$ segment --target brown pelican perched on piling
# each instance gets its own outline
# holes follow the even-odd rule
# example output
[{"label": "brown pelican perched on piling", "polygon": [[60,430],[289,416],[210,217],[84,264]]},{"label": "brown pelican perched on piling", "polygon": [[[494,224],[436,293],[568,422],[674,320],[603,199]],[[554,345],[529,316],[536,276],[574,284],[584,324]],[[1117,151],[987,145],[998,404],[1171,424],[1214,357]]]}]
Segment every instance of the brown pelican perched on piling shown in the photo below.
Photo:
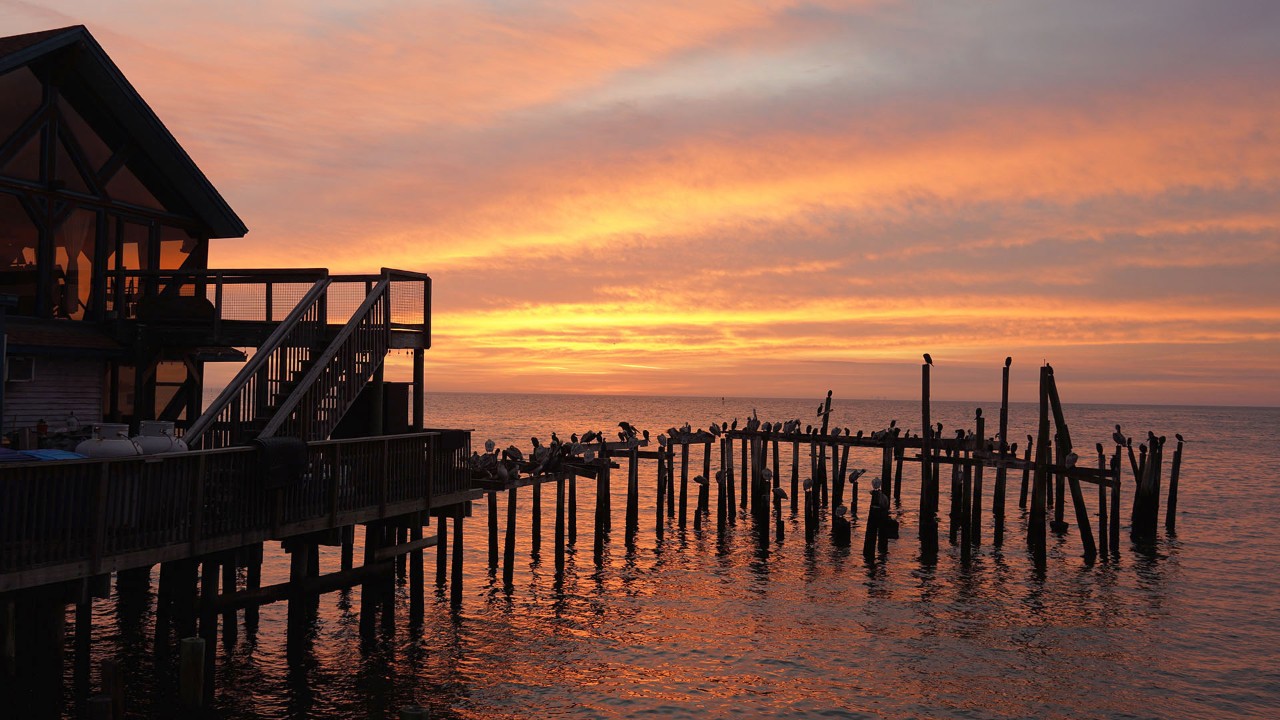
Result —
[{"label": "brown pelican perched on piling", "polygon": [[1116,423],[1112,438],[1114,442],[1119,445],[1126,445],[1126,439],[1121,430],[1121,425]]},{"label": "brown pelican perched on piling", "polygon": [[703,486],[707,485],[707,479],[700,474],[693,477],[693,482],[699,486]]},{"label": "brown pelican perched on piling", "polygon": [[773,498],[778,501],[786,500],[788,497],[785,491],[780,487],[773,487],[772,492]]},{"label": "brown pelican perched on piling", "polygon": [[618,427],[628,436],[635,437],[638,433],[637,429],[626,421],[618,422]]},{"label": "brown pelican perched on piling", "polygon": [[709,431],[713,436],[718,437],[722,436],[722,431],[720,425],[714,421],[710,426]]},{"label": "brown pelican perched on piling", "polygon": [[850,470],[848,474],[848,478],[849,482],[855,482],[867,472],[867,468],[858,469]]},{"label": "brown pelican perched on piling", "polygon": [[504,461],[524,462],[524,458],[523,453],[514,445],[510,445],[509,447],[503,450],[502,455]]}]

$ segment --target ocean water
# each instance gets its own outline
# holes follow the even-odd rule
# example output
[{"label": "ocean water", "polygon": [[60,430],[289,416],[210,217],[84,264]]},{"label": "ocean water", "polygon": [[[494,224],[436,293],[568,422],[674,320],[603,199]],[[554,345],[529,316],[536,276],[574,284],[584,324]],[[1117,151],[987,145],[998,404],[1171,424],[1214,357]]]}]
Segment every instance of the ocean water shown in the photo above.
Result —
[{"label": "ocean water", "polygon": [[[1131,547],[1126,527],[1134,482],[1125,463],[1121,556],[1086,566],[1074,526],[1063,538],[1051,534],[1047,572],[1035,572],[1025,545],[1025,519],[1017,507],[1018,473],[1010,474],[1006,545],[993,548],[988,512],[981,545],[967,568],[944,534],[936,562],[922,561],[915,537],[919,466],[906,464],[900,507],[901,537],[870,563],[861,554],[862,524],[855,524],[853,549],[834,548],[823,525],[813,546],[805,546],[801,520],[784,509],[786,539],[761,543],[747,515],[719,539],[713,513],[700,532],[668,520],[662,541],[655,538],[654,463],[641,465],[640,532],[633,552],[623,547],[624,467],[614,473],[614,531],[597,568],[590,539],[594,482],[578,482],[579,536],[560,581],[553,570],[554,486],[544,487],[541,554],[530,553],[530,490],[521,491],[514,588],[508,593],[487,566],[486,503],[466,521],[464,602],[456,614],[432,583],[435,551],[427,551],[428,598],[422,626],[408,623],[408,585],[398,585],[395,623],[382,623],[371,638],[359,633],[360,589],[322,595],[308,647],[285,651],[286,604],[263,606],[258,631],[218,650],[217,711],[226,718],[383,718],[412,701],[430,707],[435,718],[768,718],[1275,717],[1280,710],[1280,535],[1277,529],[1280,409],[1067,405],[1066,416],[1081,456],[1092,459],[1092,443],[1108,441],[1117,422],[1138,441],[1150,430],[1167,437],[1166,469],[1176,433],[1185,435],[1176,536],[1165,537],[1163,497],[1159,541],[1151,552]],[[813,421],[819,398],[794,399],[429,394],[426,413],[431,426],[471,428],[476,449],[488,438],[529,450],[529,437],[615,429],[621,419],[656,434],[687,421],[697,428],[757,412],[761,419]],[[96,657],[125,659],[131,717],[163,717],[172,712],[173,662],[156,660],[152,606],[121,608],[114,597],[95,602]],[[831,423],[871,432],[893,421],[919,433],[920,403],[835,399]],[[975,406],[985,409],[988,435],[997,429],[999,402],[932,404],[933,419],[950,429],[972,426]],[[1010,413],[1011,440],[1035,432],[1037,406],[1014,403]],[[270,548],[263,583],[286,579],[288,557]],[[849,464],[878,475],[879,452],[855,450]],[[323,548],[321,571],[337,569],[337,549]],[[782,477],[790,476],[790,447],[783,446]],[[984,508],[991,508],[992,472],[988,472]],[[505,528],[505,493],[497,507]]]}]

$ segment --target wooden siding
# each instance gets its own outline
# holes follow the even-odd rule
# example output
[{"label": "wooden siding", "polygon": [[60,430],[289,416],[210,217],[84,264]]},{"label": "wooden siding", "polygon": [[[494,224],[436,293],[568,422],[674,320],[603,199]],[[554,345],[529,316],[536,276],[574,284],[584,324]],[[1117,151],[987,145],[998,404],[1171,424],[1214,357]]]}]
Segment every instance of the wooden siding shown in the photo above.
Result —
[{"label": "wooden siding", "polygon": [[104,384],[106,365],[103,360],[39,356],[35,358],[34,379],[29,382],[6,382],[5,387],[3,428],[7,432],[24,427],[34,428],[38,420],[44,419],[53,431],[63,428],[67,417],[73,412],[83,425],[101,421],[103,410]]}]

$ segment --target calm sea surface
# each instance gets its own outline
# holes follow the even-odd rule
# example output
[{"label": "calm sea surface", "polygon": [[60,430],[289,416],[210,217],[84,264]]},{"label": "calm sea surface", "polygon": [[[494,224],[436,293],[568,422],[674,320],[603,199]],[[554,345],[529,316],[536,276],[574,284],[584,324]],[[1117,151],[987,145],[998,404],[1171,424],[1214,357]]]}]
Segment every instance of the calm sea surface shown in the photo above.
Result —
[{"label": "calm sea surface", "polygon": [[[967,570],[946,540],[935,564],[922,563],[915,537],[919,466],[907,465],[898,516],[903,530],[886,555],[869,564],[860,553],[861,525],[855,525],[855,550],[833,548],[823,527],[813,547],[805,547],[801,522],[786,512],[786,540],[761,546],[746,516],[718,542],[713,513],[706,529],[681,531],[671,521],[660,543],[654,533],[654,465],[643,464],[640,535],[633,553],[621,541],[625,482],[613,482],[615,529],[600,569],[592,561],[590,534],[594,482],[579,482],[579,542],[558,585],[553,566],[554,486],[544,493],[542,556],[529,554],[529,491],[522,492],[514,592],[487,571],[486,504],[466,522],[465,603],[456,615],[431,584],[434,551],[428,551],[428,600],[424,625],[409,628],[407,586],[398,587],[396,622],[363,642],[359,630],[360,589],[323,595],[310,647],[290,655],[285,648],[286,604],[264,606],[258,633],[218,652],[218,708],[228,718],[383,718],[412,701],[431,707],[434,718],[933,717],[1275,717],[1280,714],[1280,539],[1277,529],[1280,417],[1279,409],[1068,405],[1067,418],[1082,458],[1120,422],[1137,443],[1150,430],[1170,438],[1179,431],[1186,437],[1176,538],[1162,535],[1154,554],[1131,549],[1126,530],[1133,483],[1126,461],[1121,558],[1086,567],[1074,526],[1066,537],[1050,536],[1048,572],[1041,576],[1031,568],[1014,478],[1010,483],[1009,532],[1004,549],[992,548],[989,514],[983,544]],[[427,399],[430,426],[471,428],[476,449],[488,438],[528,450],[530,436],[615,429],[620,419],[657,433],[688,420],[695,428],[757,412],[762,419],[812,421],[818,400],[432,394]],[[97,656],[126,659],[132,717],[167,717],[176,668],[154,659],[153,607],[120,608],[114,597],[96,602]],[[831,423],[871,432],[893,420],[919,433],[919,402],[837,400]],[[974,407],[984,407],[989,434],[997,428],[999,403],[933,403],[933,417],[950,429],[972,426]],[[1012,440],[1035,432],[1036,406],[1015,403],[1010,420]],[[288,558],[270,547],[264,584],[287,578]],[[879,453],[855,454],[849,464],[878,474]],[[322,548],[321,571],[337,569],[337,548]],[[783,478],[790,475],[790,448],[783,448]]]}]

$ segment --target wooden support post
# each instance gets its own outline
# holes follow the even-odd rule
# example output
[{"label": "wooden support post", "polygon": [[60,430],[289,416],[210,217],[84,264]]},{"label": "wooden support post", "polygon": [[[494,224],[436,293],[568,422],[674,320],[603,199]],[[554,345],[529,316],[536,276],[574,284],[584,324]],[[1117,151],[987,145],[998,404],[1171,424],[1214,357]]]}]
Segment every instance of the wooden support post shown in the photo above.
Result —
[{"label": "wooden support post", "polygon": [[[893,487],[893,498],[896,502],[900,502],[905,449],[895,435],[894,455],[895,465]],[[847,459],[848,446],[845,447],[845,455]]]},{"label": "wooden support post", "polygon": [[[951,462],[951,488],[949,526],[949,541],[953,544],[957,543],[962,524],[963,508],[963,496],[962,467],[961,462]],[[958,461],[963,459],[961,450],[948,451],[948,456],[954,456],[953,459]]]},{"label": "wooden support post", "polygon": [[999,438],[996,446],[998,453],[995,485],[993,493],[992,516],[993,514],[994,534],[993,541],[996,547],[1002,546],[1004,537],[1004,527],[1007,474],[1007,465],[1009,457],[1008,427],[1009,383],[1011,358],[1007,358],[1002,373],[1002,395],[999,425]]},{"label": "wooden support post", "polygon": [[666,459],[665,448],[660,447],[658,452],[657,463],[657,485],[655,530],[656,536],[660,541],[663,537],[664,531],[664,518],[663,514],[665,493],[666,477],[665,463]]},{"label": "wooden support post", "polygon": [[[78,702],[87,697],[89,693],[91,661],[92,629],[92,597],[83,587],[76,605],[74,636],[74,662],[73,679],[74,695]],[[85,585],[88,581],[82,580],[80,584]]]},{"label": "wooden support post", "polygon": [[216,655],[217,624],[216,601],[218,594],[219,571],[217,559],[213,556],[206,556],[201,563],[200,592],[201,590],[200,633],[205,642],[205,680],[203,694],[206,701],[212,701],[214,697],[214,682]]},{"label": "wooden support post", "polygon": [[[841,459],[837,475],[839,482],[839,491],[835,500],[837,506],[845,504],[844,495],[847,483],[848,461],[850,450],[850,446],[846,444],[843,447],[841,454]],[[901,460],[899,463],[899,475],[901,471]]]},{"label": "wooden support post", "polygon": [[[532,484],[532,512],[530,528],[531,555],[536,556],[540,554],[541,525],[541,492],[542,480],[535,478]],[[597,509],[604,502],[602,493],[597,499]]]},{"label": "wooden support post", "polygon": [[[226,555],[221,567],[222,581],[222,594],[230,594],[236,592],[237,576],[237,566],[236,553],[232,551]],[[236,612],[232,607],[223,612],[222,619],[222,636],[224,648],[233,648],[237,642],[238,628]]]},{"label": "wooden support post", "polygon": [[[930,375],[930,364],[922,364],[921,408],[922,434],[920,496],[918,516],[920,524],[918,535],[921,542],[922,554],[930,558],[936,552],[938,544],[938,521],[936,514],[938,491],[933,459],[934,432],[931,418]],[[852,500],[851,517],[857,517],[856,508],[857,501],[855,488]]]},{"label": "wooden support post", "polygon": [[460,608],[463,597],[463,542],[464,534],[463,530],[464,520],[462,514],[458,513],[453,519],[453,536],[452,563],[450,585],[450,596],[451,606],[455,611]]},{"label": "wooden support post", "polygon": [[[419,623],[423,616],[425,609],[424,550],[420,548],[410,552],[409,569],[410,615],[411,622]],[[410,539],[414,542],[421,541],[424,536],[421,517],[418,517],[410,529]]]},{"label": "wooden support post", "polygon": [[969,524],[969,531],[972,544],[981,545],[982,496],[983,490],[983,474],[986,454],[985,419],[980,408],[975,413],[975,446],[973,452],[972,481],[970,505],[971,509],[971,518]]},{"label": "wooden support post", "polygon": [[205,639],[198,637],[189,637],[181,639],[180,644],[179,696],[182,705],[187,708],[198,708],[203,706],[204,694],[203,690],[205,682]]},{"label": "wooden support post", "polygon": [[1032,466],[1031,462],[1033,447],[1035,444],[1031,435],[1027,435],[1027,444],[1024,453],[1024,462],[1019,499],[1019,507],[1024,510],[1027,508],[1029,481]]},{"label": "wooden support post", "polygon": [[[1055,471],[1054,520],[1051,524],[1051,529],[1057,533],[1065,533],[1069,526],[1064,520],[1065,506],[1065,494],[1066,486],[1064,474],[1060,471]],[[1055,434],[1055,463],[1059,468],[1065,465],[1067,455],[1071,449],[1068,443],[1064,442],[1060,435]],[[1052,374],[1049,380],[1052,384]]]},{"label": "wooden support post", "polygon": [[1040,367],[1039,404],[1039,426],[1035,470],[1031,495],[1031,512],[1028,530],[1028,541],[1031,547],[1035,567],[1042,571],[1047,567],[1046,506],[1048,483],[1048,468],[1050,460],[1047,450],[1049,439],[1049,406],[1047,386],[1048,366]]},{"label": "wooden support post", "polygon": [[554,536],[555,552],[555,572],[558,577],[563,577],[565,564],[565,480],[564,475],[560,474],[556,481],[556,512]]},{"label": "wooden support post", "polygon": [[600,476],[601,490],[603,494],[603,527],[606,534],[612,532],[612,505],[611,482],[611,474],[609,470],[607,463]]},{"label": "wooden support post", "polygon": [[960,527],[960,544],[962,564],[970,564],[972,557],[973,533],[972,509],[974,493],[974,465],[966,461],[961,470]]},{"label": "wooden support post", "polygon": [[568,537],[568,544],[571,546],[576,546],[577,532],[577,498],[576,485],[577,475],[573,473],[569,474],[567,519]]},{"label": "wooden support post", "polygon": [[736,524],[736,516],[734,490],[734,457],[732,440],[726,437],[727,452],[723,469],[725,483],[724,488],[726,495],[726,518],[728,525],[732,526]]},{"label": "wooden support post", "polygon": [[487,495],[488,567],[491,573],[496,573],[499,562],[499,550],[498,531],[499,521],[498,514],[497,491],[490,491]]},{"label": "wooden support post", "polygon": [[1109,553],[1108,528],[1109,516],[1108,516],[1106,491],[1109,483],[1103,478],[1107,463],[1105,453],[1101,443],[1097,443],[1096,447],[1097,457],[1097,468],[1099,472],[1098,493],[1098,514],[1099,522],[1098,545],[1102,559],[1108,559]]},{"label": "wooden support post", "polygon": [[679,497],[679,516],[678,525],[681,530],[684,530],[686,526],[688,481],[689,477],[688,469],[689,453],[689,446],[686,441],[681,444],[681,471]]},{"label": "wooden support post", "polygon": [[[506,532],[504,540],[503,575],[504,588],[510,591],[513,586],[513,578],[515,559],[515,540],[518,502],[517,488],[509,488],[506,506],[507,513]],[[443,543],[443,531],[440,538]]]},{"label": "wooden support post", "polygon": [[[442,589],[446,586],[448,575],[448,525],[446,516],[439,516],[437,520],[436,570],[435,583],[437,587]],[[369,564],[370,558],[367,545],[365,565]],[[370,535],[370,527],[366,525],[366,544]]]},{"label": "wooden support post", "polygon": [[[1079,481],[1074,475],[1068,474],[1066,479],[1069,485],[1086,563],[1092,563],[1096,560],[1097,552],[1088,512]],[[1063,466],[1075,464],[1066,462],[1066,458],[1073,455],[1073,445],[1056,385],[1056,380],[1050,368],[1048,380],[1048,389],[1049,399],[1060,439],[1059,450],[1064,459]],[[1061,500],[1056,514],[1061,517],[1063,511]],[[1061,487],[1059,489],[1061,499]]]},{"label": "wooden support post", "polygon": [[633,548],[638,528],[639,461],[638,447],[632,447],[629,454],[628,469],[627,500],[625,518],[625,544],[628,549]]},{"label": "wooden support post", "polygon": [[[608,506],[606,502],[598,502],[595,523],[593,558],[597,568],[603,564],[603,555],[604,539],[608,531]],[[610,470],[609,463],[600,466],[598,483],[602,493],[608,491]]]},{"label": "wooden support post", "polygon": [[748,506],[749,496],[748,480],[749,466],[748,459],[750,440],[744,437],[742,440],[741,455],[741,490],[740,507],[746,509]]},{"label": "wooden support post", "polygon": [[1166,512],[1166,533],[1173,536],[1176,532],[1176,522],[1179,480],[1184,441],[1180,435],[1176,438],[1177,442],[1172,461]]},{"label": "wooden support post", "polygon": [[1122,464],[1120,447],[1117,445],[1117,450],[1111,461],[1112,485],[1110,508],[1110,529],[1111,557],[1119,559],[1121,486],[1121,472]]},{"label": "wooden support post", "polygon": [[[407,555],[397,555],[394,561],[396,578],[402,582],[406,579],[407,567]],[[401,545],[407,543],[407,529],[403,527],[396,527],[394,531],[394,545]],[[313,554],[312,558],[318,561],[318,555]],[[318,571],[314,574],[318,575]]]},{"label": "wooden support post", "polygon": [[341,528],[341,538],[340,561],[342,570],[349,570],[353,568],[354,552],[354,545],[355,525],[350,525]]},{"label": "wooden support post", "polygon": [[[800,442],[798,438],[792,440],[792,456],[790,502],[790,509],[793,516],[796,514],[799,500],[799,482]],[[799,433],[798,428],[794,433]]]},{"label": "wooden support post", "polygon": [[720,467],[715,476],[715,480],[717,491],[717,533],[722,537],[725,529],[728,503],[726,496],[726,487],[732,483],[726,483],[726,458],[728,454],[728,438],[720,438]]},{"label": "wooden support post", "polygon": [[704,450],[703,459],[703,470],[702,475],[705,482],[700,488],[699,495],[699,512],[703,514],[709,514],[709,491],[712,479],[711,471],[712,449],[712,443],[708,442],[703,445]]}]

